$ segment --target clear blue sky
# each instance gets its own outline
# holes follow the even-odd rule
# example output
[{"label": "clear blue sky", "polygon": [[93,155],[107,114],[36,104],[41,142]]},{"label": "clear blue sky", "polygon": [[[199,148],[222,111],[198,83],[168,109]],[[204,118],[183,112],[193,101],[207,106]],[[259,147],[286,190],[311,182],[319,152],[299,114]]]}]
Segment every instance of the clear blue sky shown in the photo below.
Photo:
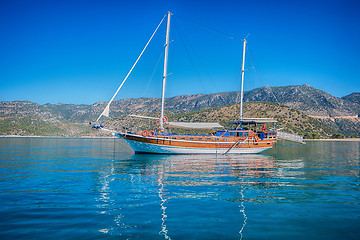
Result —
[{"label": "clear blue sky", "polygon": [[[241,59],[241,41],[229,39],[193,23],[198,23],[218,31],[240,38],[248,37],[249,52],[255,65],[258,78],[253,69],[246,72],[245,91],[265,85],[277,86],[307,84],[340,97],[360,90],[359,70],[360,66],[360,1],[333,0],[321,1],[235,1],[197,1],[193,0],[163,1],[26,1],[0,1],[0,101],[27,100],[39,103],[78,103],[91,104],[98,101],[108,101],[125,76],[154,30],[167,11],[173,12],[170,38],[172,41],[169,52],[169,76],[167,92],[168,97],[185,94],[238,90]],[[143,97],[160,97],[162,62],[162,58],[154,72],[158,58],[162,51],[165,39],[165,24],[163,24],[146,53],[116,98]],[[253,66],[249,57],[245,60],[247,69]]]}]

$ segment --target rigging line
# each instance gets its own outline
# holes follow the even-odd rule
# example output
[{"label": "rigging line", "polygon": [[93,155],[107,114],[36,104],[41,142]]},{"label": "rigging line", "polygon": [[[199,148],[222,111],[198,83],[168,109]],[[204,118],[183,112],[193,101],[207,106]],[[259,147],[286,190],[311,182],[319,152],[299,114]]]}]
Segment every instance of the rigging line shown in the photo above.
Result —
[{"label": "rigging line", "polygon": [[96,121],[98,122],[102,115],[103,116],[109,116],[109,109],[110,105],[114,99],[125,82],[129,76],[139,60],[148,46],[158,29],[167,15],[167,13],[162,19],[152,35],[151,36],[147,43],[135,62],[130,70],[113,96],[105,108]]},{"label": "rigging line", "polygon": [[[240,96],[241,86],[239,86],[239,90],[237,91],[235,92],[237,92],[236,96],[236,100],[235,104],[239,103],[239,113],[241,110],[240,109],[241,107],[239,101]],[[235,106],[236,108],[236,105]]]},{"label": "rigging line", "polygon": [[197,23],[193,21],[178,15],[173,15],[179,17],[181,19],[198,26],[208,31],[219,34],[220,35],[222,35],[230,39],[234,40],[238,40],[242,41],[245,39],[241,39],[226,33],[219,31],[216,30],[208,27],[202,24]]},{"label": "rigging line", "polygon": [[191,57],[190,53],[182,37],[183,34],[180,34],[180,31],[175,21],[173,21],[174,23],[175,29],[179,36],[180,41],[182,44],[189,59],[191,64],[192,64],[193,67],[198,79],[199,79],[201,85],[204,91],[206,92],[206,90],[199,74],[198,69],[197,69],[193,60]]},{"label": "rigging line", "polygon": [[[248,46],[248,54],[253,67],[255,72],[256,77],[260,84],[261,84],[261,80],[257,71],[255,67],[250,48]],[[269,85],[266,81],[264,81],[266,85],[266,87],[267,87],[274,98],[276,102],[276,103],[280,104],[280,103],[277,98],[276,96]]]},{"label": "rigging line", "polygon": [[155,73],[161,58],[162,54],[164,53],[164,49],[163,48],[159,55],[157,61],[156,65],[153,72],[147,85],[143,93],[143,95],[144,97],[147,92],[151,82]]},{"label": "rigging line", "polygon": [[[176,23],[176,21],[174,21],[174,25],[177,32],[179,36],[181,42],[187,54],[199,80],[202,87],[206,94],[206,92],[208,92],[204,86],[204,84],[198,70],[192,57],[191,57],[189,49],[185,43],[184,38],[186,41],[185,34],[183,34],[183,32],[179,31],[181,30]],[[205,70],[206,77],[208,78],[212,85],[215,89],[217,93],[220,93],[209,73]],[[196,53],[196,51],[191,51],[193,52],[195,56],[203,67],[203,69],[207,69],[206,68],[202,62],[199,57]],[[221,102],[225,103],[225,101],[223,97],[221,95],[220,98],[219,98]],[[189,43],[190,48],[192,48],[193,50],[193,48]],[[211,106],[209,107],[213,107],[215,106]]]},{"label": "rigging line", "polygon": [[[146,87],[142,95],[142,96],[146,96],[145,95],[147,92],[151,82],[156,71],[159,63],[164,52],[164,49],[162,49],[159,54],[154,70]],[[134,113],[135,109],[131,109],[134,111],[130,111],[130,115],[135,113],[135,111]]]}]

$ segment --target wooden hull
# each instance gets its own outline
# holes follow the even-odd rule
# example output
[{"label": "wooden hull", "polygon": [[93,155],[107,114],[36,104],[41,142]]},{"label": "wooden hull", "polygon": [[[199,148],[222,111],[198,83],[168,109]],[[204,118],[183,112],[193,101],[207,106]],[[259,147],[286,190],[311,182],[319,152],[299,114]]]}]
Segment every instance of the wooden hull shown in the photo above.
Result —
[{"label": "wooden hull", "polygon": [[116,136],[122,139],[131,146],[132,149],[137,153],[171,154],[226,154],[224,153],[233,154],[247,154],[260,153],[273,147],[276,142],[276,138],[260,140],[252,139],[240,139],[218,138],[209,136],[205,137],[207,140],[200,141],[195,139],[191,140],[187,139],[182,140],[178,138],[186,138],[177,135],[177,139],[172,139],[176,137],[169,136],[159,137],[144,137],[140,135],[131,134],[117,133]]}]

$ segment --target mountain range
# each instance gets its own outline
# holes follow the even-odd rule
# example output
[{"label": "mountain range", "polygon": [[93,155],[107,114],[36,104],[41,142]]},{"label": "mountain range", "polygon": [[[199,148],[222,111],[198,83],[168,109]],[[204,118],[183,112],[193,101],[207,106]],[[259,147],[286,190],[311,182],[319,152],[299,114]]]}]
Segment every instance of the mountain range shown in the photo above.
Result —
[{"label": "mountain range", "polygon": [[[329,138],[335,136],[360,136],[360,123],[359,119],[360,109],[360,93],[356,92],[341,98],[335,97],[328,93],[307,85],[271,87],[258,88],[244,93],[244,100],[248,109],[245,113],[244,117],[263,117],[267,115],[279,119],[284,119],[291,113],[298,113],[298,121],[291,121],[286,123],[290,131],[304,135],[306,134],[306,129],[320,137]],[[99,132],[92,131],[87,122],[95,121],[108,102],[98,102],[91,105],[65,104],[46,104],[42,105],[26,101],[13,101],[9,102],[1,101],[0,106],[0,135],[25,135],[56,136],[80,136],[99,135]],[[194,117],[202,112],[211,110],[218,113],[211,120],[221,121],[223,115],[229,115],[236,119],[237,114],[235,110],[240,98],[238,92],[220,92],[222,93],[185,95],[167,98],[165,102],[167,115],[175,119],[182,119],[178,116],[188,116],[185,121],[195,121]],[[134,125],[137,121],[128,117],[129,114],[144,114],[156,116],[160,109],[160,98],[136,98],[116,100],[111,105],[111,117],[107,119],[101,119],[106,123],[111,124]],[[322,130],[310,127],[300,127],[307,122],[311,122],[312,126],[321,126]],[[260,115],[250,109],[256,109],[260,106],[265,108]],[[196,120],[207,121],[209,114],[196,118]],[[280,114],[286,112],[288,115]],[[328,130],[322,132],[323,128]]]}]

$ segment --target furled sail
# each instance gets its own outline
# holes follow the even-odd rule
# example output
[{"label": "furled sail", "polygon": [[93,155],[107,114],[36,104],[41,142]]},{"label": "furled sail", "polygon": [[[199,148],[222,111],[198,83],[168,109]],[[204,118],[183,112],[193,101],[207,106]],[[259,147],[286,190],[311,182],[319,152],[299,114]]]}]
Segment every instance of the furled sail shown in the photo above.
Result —
[{"label": "furled sail", "polygon": [[[224,128],[223,126],[218,123],[200,122],[190,122],[192,123],[186,122],[165,122],[164,125],[167,126],[176,128],[191,129],[207,129],[220,128]],[[134,117],[146,119],[150,119],[159,120],[159,118],[153,117],[144,116],[138,115],[130,115],[128,116]]]},{"label": "furled sail", "polygon": [[134,117],[146,119],[150,119],[157,120],[160,118],[152,117],[137,115],[130,115],[128,116]]},{"label": "furled sail", "polygon": [[218,123],[212,123],[202,122],[204,123],[196,122],[189,123],[187,122],[166,122],[165,125],[168,126],[176,128],[191,129],[207,129],[220,128],[224,128],[223,126]]}]

